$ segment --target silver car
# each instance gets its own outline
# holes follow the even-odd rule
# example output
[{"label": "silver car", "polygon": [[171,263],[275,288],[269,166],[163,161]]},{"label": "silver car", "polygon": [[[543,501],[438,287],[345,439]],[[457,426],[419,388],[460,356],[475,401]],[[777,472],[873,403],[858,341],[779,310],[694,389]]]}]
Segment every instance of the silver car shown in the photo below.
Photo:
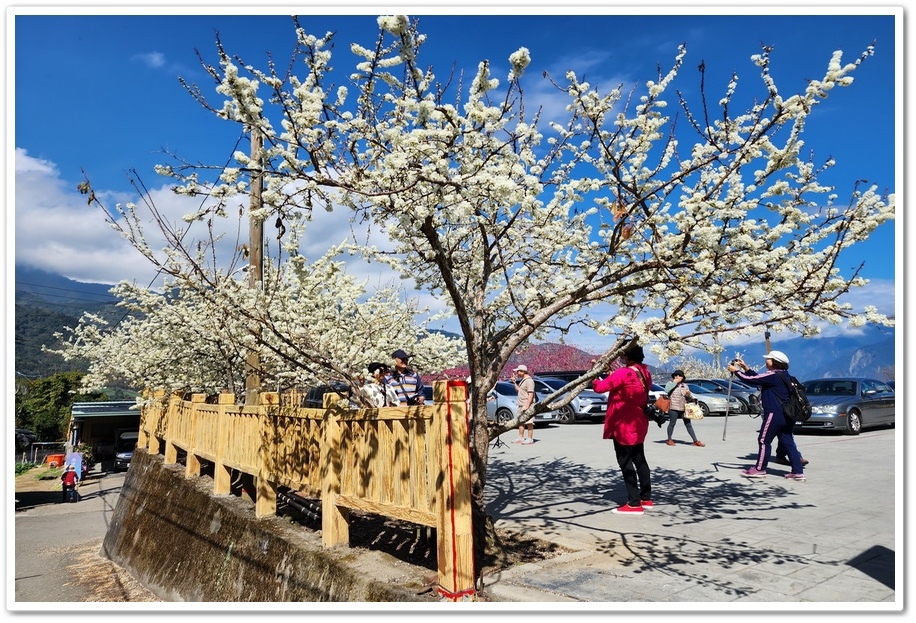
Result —
[{"label": "silver car", "polygon": [[812,406],[812,414],[808,421],[795,423],[795,429],[835,430],[845,432],[852,435],[858,435],[863,428],[882,426],[893,426],[895,422],[895,391],[886,382],[862,377],[811,379],[803,383],[807,397]]},{"label": "silver car", "polygon": [[[503,423],[515,418],[517,414],[518,393],[516,385],[510,381],[498,381],[493,389],[488,392],[487,409],[487,420]],[[559,415],[557,411],[550,411],[536,414],[533,420],[535,426],[548,424],[559,420]],[[543,401],[548,393],[538,389],[536,384],[535,392],[539,401]]]},{"label": "silver car", "polygon": [[760,401],[759,392],[757,388],[744,384],[737,380],[733,379],[730,386],[728,379],[708,378],[694,378],[685,380],[686,383],[699,386],[712,391],[728,395],[729,393],[740,401],[742,407],[741,412],[751,414],[757,414],[762,413],[763,409]]},{"label": "silver car", "polygon": [[[559,423],[570,424],[580,420],[587,420],[593,422],[604,421],[607,409],[607,394],[598,393],[590,389],[583,389],[571,402],[557,410]],[[535,376],[536,392],[549,394],[565,386],[568,382],[560,378]]]},{"label": "silver car", "polygon": [[692,394],[693,398],[697,400],[705,416],[716,414],[725,415],[726,413],[731,414],[737,414],[742,412],[742,403],[734,396],[729,397],[728,395],[708,390],[698,385],[687,383],[688,388]]}]

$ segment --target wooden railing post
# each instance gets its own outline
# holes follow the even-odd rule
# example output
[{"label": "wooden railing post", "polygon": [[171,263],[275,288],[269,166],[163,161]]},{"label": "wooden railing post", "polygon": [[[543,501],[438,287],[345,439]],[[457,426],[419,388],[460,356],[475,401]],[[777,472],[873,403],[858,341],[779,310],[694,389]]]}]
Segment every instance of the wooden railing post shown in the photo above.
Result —
[{"label": "wooden railing post", "polygon": [[231,491],[231,469],[226,466],[223,461],[222,453],[228,444],[229,432],[229,411],[236,410],[235,393],[225,392],[219,395],[218,402],[220,412],[217,433],[217,456],[214,466],[214,495],[228,495]]},{"label": "wooden railing post", "polygon": [[[272,448],[262,441],[259,447],[258,460],[258,467],[256,481],[255,514],[258,518],[276,515],[277,506],[277,485],[269,480],[268,476],[270,469]],[[259,434],[261,440],[269,439],[272,428],[269,411],[271,407],[278,409],[280,401],[278,392],[265,392],[260,395]]]},{"label": "wooden railing post", "polygon": [[438,577],[438,592],[446,599],[456,601],[470,599],[475,593],[470,465],[469,426],[467,411],[467,384],[463,381],[437,381],[434,386],[434,430],[439,431],[443,444],[442,459],[443,487],[438,498],[437,543]]},{"label": "wooden railing post", "polygon": [[329,398],[326,394],[324,401],[327,409],[319,462],[319,468],[322,476],[321,485],[322,542],[324,546],[349,545],[349,509],[337,505],[337,497],[340,492],[340,472],[342,463],[341,448],[341,427],[335,409],[327,407]]}]

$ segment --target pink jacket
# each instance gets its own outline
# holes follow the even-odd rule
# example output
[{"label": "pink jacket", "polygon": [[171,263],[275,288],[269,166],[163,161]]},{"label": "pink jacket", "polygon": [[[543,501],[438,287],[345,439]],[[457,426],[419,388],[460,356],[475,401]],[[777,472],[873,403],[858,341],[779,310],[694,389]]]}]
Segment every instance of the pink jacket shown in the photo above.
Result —
[{"label": "pink jacket", "polygon": [[632,367],[621,368],[602,379],[596,379],[593,383],[593,389],[598,393],[608,392],[608,407],[605,419],[603,439],[614,439],[622,445],[634,445],[644,443],[648,432],[648,420],[642,408],[647,404],[647,386],[651,388],[652,378],[647,366],[635,363],[630,365],[640,368],[648,385],[644,386],[639,376]]}]

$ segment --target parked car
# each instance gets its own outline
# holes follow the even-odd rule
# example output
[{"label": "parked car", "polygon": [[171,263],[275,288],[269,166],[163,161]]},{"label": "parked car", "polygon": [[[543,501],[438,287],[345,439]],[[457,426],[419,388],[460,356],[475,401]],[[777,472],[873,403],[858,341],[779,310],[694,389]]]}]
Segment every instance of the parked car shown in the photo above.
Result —
[{"label": "parked car", "polygon": [[812,379],[802,383],[812,407],[812,415],[807,421],[796,423],[795,429],[836,430],[857,436],[864,428],[895,425],[895,391],[888,383],[874,379],[859,377]]},{"label": "parked car", "polygon": [[688,388],[702,409],[705,416],[714,415],[734,414],[741,413],[742,405],[740,401],[734,395],[730,397],[725,394],[708,390],[698,385],[687,383]]},{"label": "parked car", "polygon": [[[570,403],[557,409],[559,423],[570,424],[577,421],[586,420],[593,422],[604,421],[607,409],[607,393],[599,393],[587,388],[582,390]],[[534,377],[537,391],[549,394],[567,385],[568,381],[559,378],[538,376]]]},{"label": "parked car", "polygon": [[[510,381],[498,381],[493,389],[488,393],[487,410],[487,417],[488,421],[503,423],[515,418],[517,413],[518,394],[516,385]],[[535,426],[548,424],[559,421],[559,415],[557,411],[550,411],[535,415],[533,422]],[[549,393],[535,388],[539,400],[543,400]]]},{"label": "parked car", "polygon": [[649,404],[654,404],[657,399],[661,396],[668,396],[663,387],[656,383],[652,383],[652,385],[649,392],[648,391],[649,396],[648,400]]},{"label": "parked car", "polygon": [[121,433],[115,443],[115,448],[114,471],[125,470],[129,468],[132,458],[133,452],[137,443],[139,435],[139,431],[130,431]]},{"label": "parked car", "polygon": [[751,414],[758,414],[763,412],[758,388],[747,385],[735,379],[732,379],[730,388],[728,379],[708,378],[693,378],[684,380],[686,383],[696,385],[712,391],[728,395],[729,393],[740,401],[742,407],[741,412]]},{"label": "parked car", "polygon": [[334,383],[309,388],[302,400],[301,406],[308,408],[323,408],[323,398],[325,394],[330,392],[339,393],[349,397],[351,393],[350,385],[340,382],[332,382]]}]

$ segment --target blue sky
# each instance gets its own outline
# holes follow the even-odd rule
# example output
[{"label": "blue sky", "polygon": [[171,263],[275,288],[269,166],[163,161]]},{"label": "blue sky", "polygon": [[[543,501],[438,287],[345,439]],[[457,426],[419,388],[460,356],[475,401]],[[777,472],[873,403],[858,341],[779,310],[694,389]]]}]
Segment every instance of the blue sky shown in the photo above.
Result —
[{"label": "blue sky", "polygon": [[[263,69],[269,51],[280,65],[287,60],[294,40],[289,14],[247,16],[245,8],[219,9],[241,14],[177,15],[174,9],[158,8],[162,15],[138,15],[112,7],[99,14],[40,15],[6,14],[15,35],[7,38],[7,76],[16,73],[7,107],[9,129],[6,151],[8,179],[15,177],[15,194],[8,188],[9,204],[15,203],[14,241],[15,261],[80,280],[113,283],[122,279],[149,280],[150,267],[119,238],[76,190],[84,169],[96,190],[112,202],[136,199],[126,174],[134,168],[148,188],[159,189],[168,185],[151,171],[155,164],[170,162],[166,149],[193,161],[224,162],[236,147],[239,131],[203,110],[177,82],[180,75],[218,100],[194,53],[196,48],[211,64],[216,62],[214,39],[217,31],[227,49]],[[893,14],[805,15],[764,15],[765,9],[706,9],[708,14],[663,14],[660,8],[620,16],[598,8],[570,16],[552,15],[539,8],[519,9],[543,14],[470,15],[467,9],[413,7],[407,14],[420,17],[420,30],[428,34],[426,62],[444,79],[452,65],[471,76],[482,59],[491,60],[494,75],[505,79],[508,56],[522,45],[530,50],[532,62],[525,75],[534,80],[545,70],[560,79],[568,68],[606,88],[654,79],[671,65],[680,43],[687,43],[688,55],[678,82],[684,90],[697,88],[696,65],[706,63],[706,86],[713,102],[720,98],[733,71],[749,97],[760,89],[759,74],[749,59],[764,44],[774,46],[772,72],[784,95],[804,89],[807,78],[821,78],[833,51],[841,48],[848,63],[874,41],[877,53],[855,72],[855,85],[834,91],[810,120],[805,133],[806,148],[815,151],[818,162],[832,155],[838,164],[824,181],[836,185],[839,198],[849,197],[854,180],[864,179],[899,195],[902,175],[902,102],[895,76],[903,60]],[[873,283],[850,299],[855,306],[867,301],[890,315],[898,302],[894,276],[901,266],[895,251],[895,231],[903,225],[899,217],[845,257],[844,269],[866,262],[862,275]],[[314,35],[336,30],[335,66],[352,69],[349,42],[372,43],[377,32],[376,11],[360,7],[345,17],[331,14],[301,17],[302,25]],[[322,224],[328,241],[335,227],[346,227],[345,217]]]}]

